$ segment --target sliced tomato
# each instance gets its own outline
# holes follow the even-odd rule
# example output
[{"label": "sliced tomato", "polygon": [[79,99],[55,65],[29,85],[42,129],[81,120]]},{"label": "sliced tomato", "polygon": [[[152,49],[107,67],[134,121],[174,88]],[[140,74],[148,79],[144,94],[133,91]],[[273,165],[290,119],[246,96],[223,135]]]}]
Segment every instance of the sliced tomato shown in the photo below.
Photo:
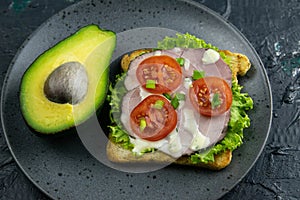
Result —
[{"label": "sliced tomato", "polygon": [[[176,89],[180,85],[182,78],[182,73],[181,68],[178,62],[173,58],[169,56],[165,55],[158,56],[154,56],[147,58],[140,63],[137,69],[136,74],[138,80],[145,90],[152,93],[159,94],[168,93]],[[148,82],[155,83],[149,86]]]},{"label": "sliced tomato", "polygon": [[133,131],[137,136],[143,139],[150,141],[156,141],[165,138],[168,134],[172,132],[176,126],[177,120],[177,114],[173,107],[170,103],[165,97],[157,95],[150,95],[137,105],[133,110],[130,115],[130,124]]},{"label": "sliced tomato", "polygon": [[202,115],[209,116],[216,116],[221,114],[227,111],[231,107],[232,101],[232,92],[230,87],[225,80],[218,77],[204,77],[193,82],[191,87],[189,93],[190,98],[193,105]]}]

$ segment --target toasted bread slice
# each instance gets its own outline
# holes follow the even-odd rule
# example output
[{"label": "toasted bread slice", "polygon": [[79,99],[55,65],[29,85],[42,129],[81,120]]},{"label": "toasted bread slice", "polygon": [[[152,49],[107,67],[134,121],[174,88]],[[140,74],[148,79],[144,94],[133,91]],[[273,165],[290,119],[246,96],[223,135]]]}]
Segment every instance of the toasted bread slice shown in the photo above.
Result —
[{"label": "toasted bread slice", "polygon": [[123,70],[123,71],[127,71],[132,60],[133,60],[137,57],[145,53],[151,52],[153,50],[151,49],[140,49],[138,50],[132,52],[132,53],[124,55],[122,58],[121,62],[121,66]]},{"label": "toasted bread slice", "polygon": [[[214,156],[214,162],[200,163],[194,164],[188,156],[183,156],[176,160],[172,157],[162,152],[158,151],[143,154],[142,156],[138,156],[129,150],[125,149],[119,144],[109,141],[106,148],[107,152],[107,156],[110,161],[117,163],[156,163],[171,163],[175,164],[193,166],[210,169],[211,170],[220,170],[224,168],[229,165],[232,159],[232,150],[227,150],[218,154]],[[232,72],[233,77],[236,81],[238,75],[243,76],[249,70],[251,65],[249,60],[246,56],[242,54],[236,53],[226,50],[219,50],[223,53],[230,58],[230,65]],[[121,61],[121,66],[124,71],[127,71],[129,67],[131,61],[142,54],[146,53],[151,52],[151,49],[141,49],[124,56]]]},{"label": "toasted bread slice", "polygon": [[234,53],[228,50],[220,50],[220,52],[223,52],[230,60],[230,65],[233,77],[237,80],[237,76],[244,76],[250,68],[251,66],[251,64],[247,56],[244,55],[239,53]]},{"label": "toasted bread slice", "polygon": [[224,168],[230,164],[232,157],[232,153],[229,149],[217,155],[215,155],[215,159],[214,162],[202,163],[198,163],[196,164],[192,163],[192,162],[188,156],[183,156],[176,160],[172,157],[162,152],[158,151],[143,154],[142,156],[138,156],[133,153],[129,150],[125,149],[119,144],[109,141],[106,148],[107,152],[107,156],[110,161],[117,163],[164,163],[168,164],[171,163],[175,164],[193,166],[205,168],[212,170],[220,170]]}]

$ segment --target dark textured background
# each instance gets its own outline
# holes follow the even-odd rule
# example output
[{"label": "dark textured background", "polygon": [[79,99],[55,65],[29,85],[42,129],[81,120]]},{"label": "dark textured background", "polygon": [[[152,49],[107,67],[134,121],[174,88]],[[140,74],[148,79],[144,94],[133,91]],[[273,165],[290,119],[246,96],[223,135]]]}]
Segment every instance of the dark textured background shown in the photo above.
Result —
[{"label": "dark textured background", "polygon": [[[239,29],[253,45],[262,59],[269,76],[273,94],[273,120],[270,134],[265,148],[257,162],[251,170],[241,182],[221,199],[289,199],[293,200],[300,199],[300,72],[300,0],[270,0],[197,0],[220,14]],[[2,85],[8,67],[18,49],[30,34],[47,19],[65,7],[77,2],[77,0],[62,0],[58,1],[52,0],[0,0],[0,79]],[[38,190],[22,173],[10,154],[1,129],[0,138],[0,199],[49,199]]]}]

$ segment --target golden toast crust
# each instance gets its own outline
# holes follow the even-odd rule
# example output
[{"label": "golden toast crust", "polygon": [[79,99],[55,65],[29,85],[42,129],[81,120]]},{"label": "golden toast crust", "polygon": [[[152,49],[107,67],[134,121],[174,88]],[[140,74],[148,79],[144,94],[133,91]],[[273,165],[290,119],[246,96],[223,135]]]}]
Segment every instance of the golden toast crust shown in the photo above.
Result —
[{"label": "golden toast crust", "polygon": [[234,53],[228,50],[220,50],[220,52],[223,52],[230,60],[230,65],[232,72],[233,77],[237,80],[237,76],[244,76],[250,68],[251,66],[251,64],[247,56],[244,55],[239,53]]}]

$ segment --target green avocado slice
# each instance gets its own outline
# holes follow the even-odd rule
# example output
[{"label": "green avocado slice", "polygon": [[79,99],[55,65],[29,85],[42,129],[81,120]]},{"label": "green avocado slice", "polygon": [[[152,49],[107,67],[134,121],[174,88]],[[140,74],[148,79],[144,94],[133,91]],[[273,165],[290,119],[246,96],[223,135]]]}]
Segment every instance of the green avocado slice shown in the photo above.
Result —
[{"label": "green avocado slice", "polygon": [[21,82],[20,93],[20,105],[23,116],[28,125],[36,131],[43,134],[54,134],[70,128],[80,124],[87,120],[92,114],[96,112],[103,103],[105,99],[108,87],[109,77],[109,66],[112,55],[116,45],[116,34],[108,30],[101,30],[97,25],[89,25],[82,28],[72,35],[57,44],[42,54],[32,63],[24,74]]}]

